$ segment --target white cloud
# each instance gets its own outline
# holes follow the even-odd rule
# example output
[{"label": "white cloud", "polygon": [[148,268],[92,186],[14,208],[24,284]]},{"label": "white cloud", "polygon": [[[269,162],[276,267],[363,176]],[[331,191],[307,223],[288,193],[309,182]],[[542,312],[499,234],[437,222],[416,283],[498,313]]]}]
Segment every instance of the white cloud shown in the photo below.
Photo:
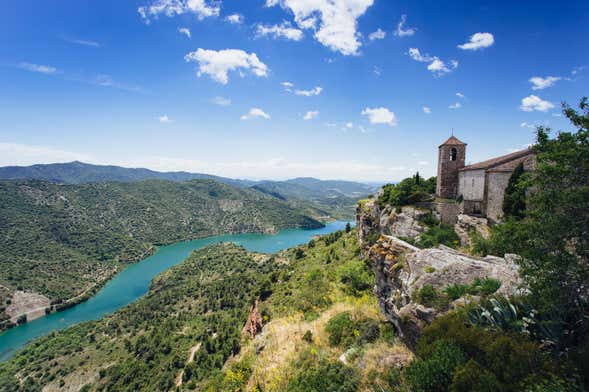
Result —
[{"label": "white cloud", "polygon": [[521,110],[526,112],[537,111],[545,112],[555,107],[551,102],[544,100],[539,97],[535,95],[530,95],[522,99],[520,107]]},{"label": "white cloud", "polygon": [[429,164],[429,162],[427,161],[419,161],[418,164],[420,166],[428,166]]},{"label": "white cloud", "polygon": [[258,24],[256,33],[257,37],[270,36],[276,39],[283,38],[289,40],[298,41],[302,40],[304,36],[303,31],[297,28],[292,27],[290,22],[285,21],[279,25],[271,25],[267,26]]},{"label": "white cloud", "polygon": [[466,98],[464,94],[460,92],[458,92],[457,91],[456,96],[462,99],[465,99]]},{"label": "white cloud", "polygon": [[397,119],[394,113],[388,109],[384,107],[377,108],[367,108],[362,111],[361,114],[367,116],[371,124],[383,124],[388,125],[392,127],[397,125]]},{"label": "white cloud", "polygon": [[431,114],[431,108],[424,106],[422,109],[425,114]]},{"label": "white cloud", "polygon": [[293,87],[294,87],[294,84],[290,82],[286,81],[285,82],[281,82],[281,84],[286,92],[291,92]]},{"label": "white cloud", "polygon": [[266,65],[260,61],[255,53],[248,53],[242,50],[236,49],[228,49],[216,51],[199,48],[198,50],[187,54],[184,59],[188,62],[196,62],[200,65],[196,76],[208,75],[214,80],[222,84],[228,84],[228,72],[238,70],[249,70],[258,77],[263,77],[267,76],[268,69]]},{"label": "white cloud", "polygon": [[449,65],[436,56],[431,56],[428,54],[422,54],[418,48],[409,48],[408,54],[412,59],[419,62],[428,63],[427,69],[435,75],[438,76],[442,76],[450,72],[458,67],[458,62],[455,60],[451,60]]},{"label": "white cloud", "polygon": [[371,33],[370,33],[368,37],[370,41],[379,40],[381,40],[385,38],[386,36],[386,32],[379,28],[377,30]]},{"label": "white cloud", "polygon": [[459,45],[457,47],[464,50],[477,50],[492,46],[494,43],[494,37],[491,33],[485,32],[483,33],[479,32],[474,34],[470,37],[469,42]]},{"label": "white cloud", "polygon": [[21,62],[19,65],[19,68],[33,72],[35,72],[47,74],[54,74],[57,72],[57,68],[50,66],[46,65],[42,65],[25,62]]},{"label": "white cloud", "polygon": [[182,27],[183,28],[178,28],[178,32],[185,35],[189,38],[191,38],[191,32],[188,28]]},{"label": "white cloud", "polygon": [[520,127],[524,128],[528,128],[532,129],[536,127],[534,124],[531,124],[526,122],[522,122],[520,125]]},{"label": "white cloud", "polygon": [[323,124],[327,127],[333,128],[331,127],[335,127],[338,125],[335,123],[327,122]]},{"label": "white cloud", "polygon": [[94,41],[68,37],[62,37],[64,41],[75,44],[85,46],[99,48],[102,46],[99,42]]},{"label": "white cloud", "polygon": [[295,95],[303,96],[307,96],[307,97],[319,95],[323,90],[323,88],[319,86],[316,87],[310,90],[296,90],[294,91]]},{"label": "white cloud", "polygon": [[220,2],[215,1],[195,0],[152,0],[148,5],[139,7],[138,12],[144,21],[149,25],[151,18],[157,19],[160,14],[170,17],[187,13],[192,13],[196,15],[199,20],[209,17],[218,16],[220,12]]},{"label": "white cloud", "polygon": [[231,105],[231,100],[220,96],[216,96],[211,99],[211,103],[221,106],[227,106]]},{"label": "white cloud", "polygon": [[544,77],[546,78],[538,77],[536,76],[529,79],[529,82],[533,84],[532,89],[535,90],[539,90],[547,88],[552,86],[558,81],[562,79],[561,77],[550,76]]},{"label": "white cloud", "polygon": [[46,146],[40,146],[0,142],[0,166],[19,165],[28,165],[44,163],[68,162],[75,161],[88,161],[92,158],[87,155],[58,149]]},{"label": "white cloud", "polygon": [[462,104],[459,102],[457,102],[453,104],[448,107],[450,109],[458,109],[462,107]]},{"label": "white cloud", "polygon": [[309,111],[304,115],[303,119],[306,121],[314,119],[318,117],[319,113],[319,111]]},{"label": "white cloud", "polygon": [[344,127],[348,129],[352,129],[354,126],[355,125],[351,122],[348,122],[344,124]]},{"label": "white cloud", "polygon": [[244,22],[244,18],[243,15],[236,13],[234,14],[229,15],[224,19],[228,22],[232,24],[241,24]]},{"label": "white cloud", "polygon": [[382,71],[378,66],[374,66],[373,69],[373,73],[378,77],[382,75]]},{"label": "white cloud", "polygon": [[402,15],[400,20],[397,26],[397,28],[395,32],[395,35],[401,37],[414,35],[417,30],[416,28],[407,27],[407,28],[404,27],[407,17],[406,15]]},{"label": "white cloud", "polygon": [[266,6],[270,7],[278,5],[291,11],[294,15],[294,19],[300,29],[313,29],[315,39],[325,46],[344,55],[357,55],[361,44],[357,27],[357,19],[363,15],[372,4],[374,0],[266,0]]},{"label": "white cloud", "polygon": [[171,120],[167,115],[163,115],[159,117],[158,118],[159,122],[162,123],[170,123],[171,121]]},{"label": "white cloud", "polygon": [[268,114],[261,109],[259,108],[251,108],[249,112],[248,113],[241,116],[241,120],[247,120],[259,118],[265,119],[267,120],[271,118]]}]

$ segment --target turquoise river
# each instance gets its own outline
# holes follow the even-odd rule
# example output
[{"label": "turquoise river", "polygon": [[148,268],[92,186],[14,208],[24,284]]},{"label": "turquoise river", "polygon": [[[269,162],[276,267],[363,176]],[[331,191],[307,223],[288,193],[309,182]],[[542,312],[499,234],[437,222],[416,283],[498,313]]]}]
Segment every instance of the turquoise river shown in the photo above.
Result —
[{"label": "turquoise river", "polygon": [[213,244],[223,242],[231,242],[244,246],[247,250],[268,253],[273,253],[294,246],[308,242],[313,236],[326,234],[345,228],[345,222],[338,221],[328,224],[322,228],[313,230],[295,229],[285,230],[273,235],[267,234],[244,234],[224,235],[177,243],[159,248],[155,254],[126,268],[111,280],[94,296],[87,301],[61,312],[57,312],[9,330],[0,335],[0,361],[6,360],[13,356],[15,352],[34,339],[81,322],[98,319],[123,307],[138,299],[148,291],[151,280],[158,274],[186,259],[192,251]]}]

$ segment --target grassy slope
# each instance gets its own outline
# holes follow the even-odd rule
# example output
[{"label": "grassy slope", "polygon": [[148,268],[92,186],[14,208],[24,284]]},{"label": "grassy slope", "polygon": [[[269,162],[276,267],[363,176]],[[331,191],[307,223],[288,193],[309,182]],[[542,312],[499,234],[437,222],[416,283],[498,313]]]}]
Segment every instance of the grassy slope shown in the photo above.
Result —
[{"label": "grassy slope", "polygon": [[85,290],[105,281],[121,263],[137,261],[153,251],[155,245],[223,233],[274,231],[289,227],[319,227],[320,223],[306,214],[314,211],[310,206],[304,212],[272,197],[247,189],[239,189],[209,180],[198,180],[182,183],[154,180],[134,183],[109,183],[74,185],[60,185],[37,181],[0,181],[0,284],[4,288],[0,304],[4,304],[11,291],[18,289],[31,290],[41,293],[58,302],[76,296]]},{"label": "grassy slope", "polygon": [[[304,355],[307,362],[337,363],[337,358],[348,348],[344,345],[331,346],[324,326],[331,317],[343,311],[351,311],[355,318],[375,321],[383,332],[375,342],[359,344],[350,368],[359,380],[358,388],[365,389],[382,381],[382,374],[387,368],[376,364],[391,355],[408,356],[403,348],[393,343],[389,329],[382,320],[372,294],[373,277],[358,256],[359,252],[355,233],[349,233],[337,239],[337,235],[313,241],[312,247],[305,246],[288,250],[275,255],[255,255],[233,245],[215,246],[196,251],[189,259],[154,279],[151,289],[147,296],[103,320],[85,323],[40,339],[26,348],[9,362],[0,365],[0,390],[39,390],[43,384],[49,390],[73,390],[87,384],[86,390],[170,390],[181,380],[181,389],[243,390],[261,386],[264,391],[280,391],[289,386],[298,369],[296,364]],[[247,318],[249,307],[258,295],[262,295],[261,311],[267,324],[261,337],[253,340],[241,337],[241,330]],[[312,332],[312,343],[302,339],[307,330]],[[188,363],[192,350],[196,352],[193,363]]]}]

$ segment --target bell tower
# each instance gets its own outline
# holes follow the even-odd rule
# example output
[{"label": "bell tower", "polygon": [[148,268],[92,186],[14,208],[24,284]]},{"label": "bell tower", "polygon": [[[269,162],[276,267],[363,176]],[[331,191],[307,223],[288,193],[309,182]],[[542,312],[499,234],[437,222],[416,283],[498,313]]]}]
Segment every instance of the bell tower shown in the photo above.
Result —
[{"label": "bell tower", "polygon": [[450,199],[455,199],[458,195],[459,170],[465,166],[466,144],[462,142],[452,135],[449,139],[439,146],[438,171],[437,175],[436,196],[441,198]]}]

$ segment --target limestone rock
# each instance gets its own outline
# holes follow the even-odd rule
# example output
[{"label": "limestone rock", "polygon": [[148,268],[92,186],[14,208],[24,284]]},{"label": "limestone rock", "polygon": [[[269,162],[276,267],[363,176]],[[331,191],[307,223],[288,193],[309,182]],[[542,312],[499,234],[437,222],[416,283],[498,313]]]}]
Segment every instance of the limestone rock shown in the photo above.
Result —
[{"label": "limestone rock", "polygon": [[244,327],[242,331],[242,335],[246,335],[254,339],[258,333],[262,331],[263,323],[262,317],[259,311],[259,301],[260,300],[256,299],[250,310],[248,318]]},{"label": "limestone rock", "polygon": [[402,340],[411,347],[413,347],[423,328],[448,309],[434,309],[414,302],[415,293],[425,285],[430,285],[440,292],[447,286],[453,284],[469,285],[477,278],[488,277],[498,279],[502,284],[496,294],[509,295],[517,292],[521,284],[514,255],[508,255],[504,258],[489,256],[480,259],[462,254],[450,248],[442,246],[434,249],[418,249],[394,237],[383,235],[368,252],[376,278],[375,293],[384,314],[395,326]]},{"label": "limestone rock", "polygon": [[470,233],[475,231],[481,235],[485,239],[489,237],[490,233],[490,229],[488,225],[488,220],[484,218],[470,216],[464,214],[460,214],[457,218],[457,222],[454,226],[455,231],[460,239],[462,246],[470,247]]}]

